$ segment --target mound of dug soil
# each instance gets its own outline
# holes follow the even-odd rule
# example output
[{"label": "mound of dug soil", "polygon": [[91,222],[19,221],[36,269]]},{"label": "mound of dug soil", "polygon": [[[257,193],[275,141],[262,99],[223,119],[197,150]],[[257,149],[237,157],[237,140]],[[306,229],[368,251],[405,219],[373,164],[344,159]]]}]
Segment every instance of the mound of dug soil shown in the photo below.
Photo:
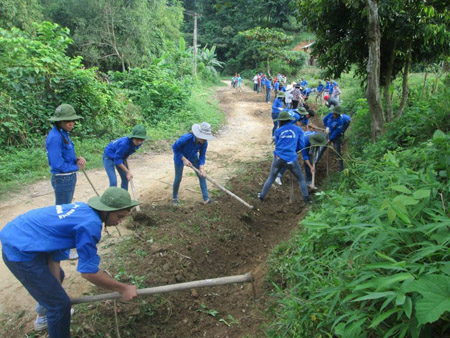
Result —
[{"label": "mound of dug soil", "polygon": [[[116,336],[116,329],[125,337],[261,337],[268,299],[266,293],[265,276],[266,272],[265,261],[270,252],[279,242],[288,239],[290,233],[297,228],[299,220],[306,211],[302,205],[298,186],[294,186],[295,198],[294,203],[289,203],[289,173],[285,174],[283,186],[273,185],[264,204],[258,201],[255,196],[268,176],[270,161],[259,164],[248,164],[244,172],[227,183],[226,187],[255,207],[250,210],[231,197],[221,192],[215,194],[216,203],[205,205],[200,204],[193,206],[143,205],[140,213],[135,215],[127,226],[134,231],[132,237],[123,241],[108,257],[103,257],[103,262],[109,262],[108,270],[121,281],[136,283],[140,288],[235,275],[240,275],[252,271],[254,283],[228,285],[219,287],[196,289],[140,298],[130,303],[118,302],[116,307],[112,301],[78,306],[72,325],[73,334],[77,337],[92,336],[101,332],[102,336]],[[98,293],[105,292],[97,288]],[[321,176],[319,167],[319,184]],[[114,311],[117,318],[116,325]]]}]

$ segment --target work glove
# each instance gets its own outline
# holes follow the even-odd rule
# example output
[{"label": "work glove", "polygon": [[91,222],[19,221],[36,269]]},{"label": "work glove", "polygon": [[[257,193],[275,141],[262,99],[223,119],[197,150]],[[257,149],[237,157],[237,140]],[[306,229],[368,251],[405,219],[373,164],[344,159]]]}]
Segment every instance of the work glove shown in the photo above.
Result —
[{"label": "work glove", "polygon": [[327,126],[325,130],[326,134],[329,134],[330,132],[329,126],[328,128]]}]

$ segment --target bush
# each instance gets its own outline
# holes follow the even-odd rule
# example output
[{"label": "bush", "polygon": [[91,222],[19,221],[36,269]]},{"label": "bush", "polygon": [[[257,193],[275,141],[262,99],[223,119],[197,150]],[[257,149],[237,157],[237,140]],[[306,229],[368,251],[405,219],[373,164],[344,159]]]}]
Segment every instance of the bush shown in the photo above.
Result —
[{"label": "bush", "polygon": [[31,35],[14,28],[10,30],[0,30],[0,104],[4,107],[0,111],[0,146],[31,146],[40,140],[50,128],[49,117],[53,114],[56,107],[62,103],[70,103],[83,118],[81,128],[77,128],[77,134],[82,137],[99,135],[116,130],[126,121],[126,117],[122,114],[124,102],[117,93],[109,88],[106,83],[99,81],[95,69],[84,69],[79,58],[70,58],[65,55],[65,50],[72,42],[68,35],[68,30],[48,22],[44,22],[36,27],[37,35]]},{"label": "bush", "polygon": [[321,208],[313,211],[300,223],[304,228],[290,243],[274,253],[270,262],[270,280],[277,284],[278,307],[272,311],[277,317],[270,329],[269,336],[330,337],[441,337],[450,328],[449,307],[450,265],[448,261],[448,246],[450,242],[450,219],[447,214],[450,185],[447,177],[450,164],[450,136],[438,130],[431,139],[412,148],[397,152],[388,152],[381,158],[368,159],[354,164],[334,189],[320,194]]}]

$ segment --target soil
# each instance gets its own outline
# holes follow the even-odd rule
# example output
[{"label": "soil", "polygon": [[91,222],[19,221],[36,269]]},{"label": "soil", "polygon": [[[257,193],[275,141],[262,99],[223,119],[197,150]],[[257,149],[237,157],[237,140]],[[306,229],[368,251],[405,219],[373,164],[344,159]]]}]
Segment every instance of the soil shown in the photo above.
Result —
[{"label": "soil", "polygon": [[[276,245],[289,238],[306,212],[298,187],[294,184],[294,201],[290,203],[289,172],[283,177],[283,186],[273,185],[264,203],[260,203],[256,198],[270,170],[272,145],[270,135],[272,127],[271,105],[264,103],[264,98],[246,87],[241,93],[228,87],[220,87],[215,94],[227,118],[226,124],[217,134],[217,139],[209,143],[206,167],[207,175],[255,207],[251,210],[209,182],[208,187],[215,202],[203,206],[197,177],[186,168],[180,190],[181,204],[176,207],[171,205],[171,185],[174,175],[172,153],[168,145],[143,153],[133,155],[129,162],[134,175],[137,197],[142,203],[140,212],[134,212],[126,222],[103,236],[99,249],[103,268],[124,282],[135,282],[142,288],[212,278],[253,273],[254,282],[210,288],[196,289],[140,298],[130,303],[108,301],[75,306],[75,313],[72,323],[72,336],[77,337],[102,336],[107,337],[121,336],[144,337],[259,337],[264,334],[265,310],[272,302],[267,295],[267,258]],[[1,318],[0,333],[14,337],[32,332],[35,302],[1,262],[0,267],[0,314]],[[22,193],[13,195],[0,205],[2,225],[30,209],[54,204],[54,196],[50,183],[46,180],[23,188]],[[97,294],[106,292],[94,287],[76,272],[76,261],[64,261],[61,265],[67,274],[63,285],[71,297],[80,297],[88,293]],[[74,200],[85,201],[95,194],[85,176],[79,175]],[[86,172],[98,191],[106,190],[108,182],[104,170],[99,169]],[[325,159],[318,164],[316,185],[320,185],[326,176],[327,164]],[[336,171],[335,157],[331,155],[328,170]],[[315,118],[314,123],[320,127],[320,120]]]}]

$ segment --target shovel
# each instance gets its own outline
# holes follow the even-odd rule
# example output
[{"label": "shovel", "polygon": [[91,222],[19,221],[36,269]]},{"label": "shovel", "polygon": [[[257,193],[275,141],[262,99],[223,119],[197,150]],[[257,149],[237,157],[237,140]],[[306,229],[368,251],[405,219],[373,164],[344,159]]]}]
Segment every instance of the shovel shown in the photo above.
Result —
[{"label": "shovel", "polygon": [[[132,193],[134,201],[135,200],[137,200],[135,191],[133,179],[131,179],[129,180]],[[140,212],[140,207],[138,204],[136,207],[136,211]],[[126,167],[129,169],[129,166],[127,161],[124,161]]]},{"label": "shovel", "polygon": [[318,150],[317,152],[316,146],[313,151],[313,156],[312,154],[313,162],[313,167],[312,178],[311,189],[315,190],[318,189],[315,185],[315,173],[316,163],[318,155]]},{"label": "shovel", "polygon": [[[233,193],[221,185],[205,175],[204,178],[212,183],[218,187],[223,191],[231,196],[243,204],[247,207],[251,209],[253,209],[253,206],[252,206]],[[193,166],[189,166],[200,176],[201,176],[199,170]]]},{"label": "shovel", "polygon": [[[253,282],[253,278],[251,272],[249,272],[244,275],[240,275],[201,280],[189,282],[167,285],[155,287],[147,288],[137,290],[138,297],[139,296],[155,294],[164,293],[183,290],[188,289],[206,287],[211,287],[223,285],[236,283]],[[106,300],[117,299],[121,298],[121,294],[117,292],[99,295],[82,297],[72,299],[72,304],[77,304],[93,302]]]}]

